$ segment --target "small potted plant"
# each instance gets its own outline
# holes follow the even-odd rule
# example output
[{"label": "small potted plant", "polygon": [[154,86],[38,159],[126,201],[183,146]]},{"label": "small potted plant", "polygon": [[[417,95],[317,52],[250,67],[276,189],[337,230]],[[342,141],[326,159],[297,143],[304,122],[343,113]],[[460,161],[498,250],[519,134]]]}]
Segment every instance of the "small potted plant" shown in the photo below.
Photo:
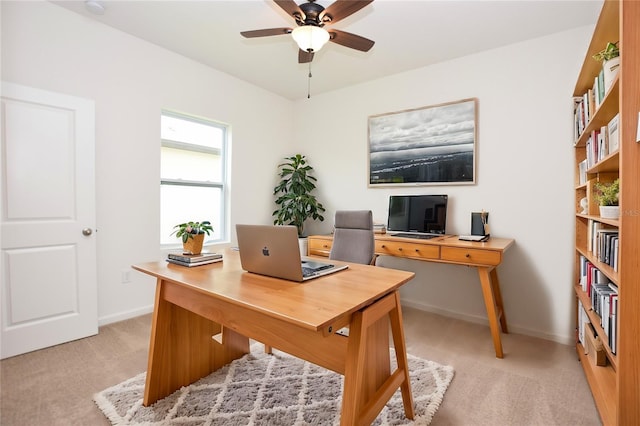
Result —
[{"label": "small potted plant", "polygon": [[171,235],[175,234],[177,238],[181,239],[183,243],[183,252],[186,254],[191,254],[196,255],[201,254],[205,235],[209,235],[214,230],[209,221],[196,222],[190,221],[188,222],[179,224],[174,226],[174,230]]},{"label": "small potted plant", "polygon": [[610,183],[597,182],[595,185],[595,198],[600,206],[600,215],[602,218],[615,219],[619,218],[619,178]]},{"label": "small potted plant", "polygon": [[605,93],[609,89],[618,72],[620,64],[620,52],[618,42],[612,43],[613,42],[608,42],[605,48],[599,52],[593,55],[593,59],[602,62],[604,75],[604,81]]},{"label": "small potted plant", "polygon": [[306,256],[305,241],[303,236],[305,220],[310,219],[324,221],[322,214],[325,209],[312,192],[316,187],[315,183],[317,179],[310,173],[314,170],[308,163],[304,155],[297,154],[294,156],[285,158],[285,162],[278,165],[280,181],[274,189],[274,193],[277,197],[275,202],[278,208],[271,215],[275,216],[274,225],[295,225],[298,231],[298,235],[301,240],[301,253]]}]

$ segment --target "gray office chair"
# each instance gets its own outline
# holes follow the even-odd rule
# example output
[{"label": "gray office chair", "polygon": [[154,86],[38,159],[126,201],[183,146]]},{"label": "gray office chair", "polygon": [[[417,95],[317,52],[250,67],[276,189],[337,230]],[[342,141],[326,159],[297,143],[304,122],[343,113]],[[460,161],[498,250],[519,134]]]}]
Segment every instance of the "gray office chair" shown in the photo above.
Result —
[{"label": "gray office chair", "polygon": [[[329,257],[331,259],[354,263],[375,265],[376,258],[373,227],[372,212],[368,210],[353,210],[349,211],[343,210],[335,212],[335,227],[332,246]],[[336,331],[337,335],[349,336],[349,328],[345,327]]]},{"label": "gray office chair", "polygon": [[375,250],[373,226],[372,213],[370,210],[340,210],[335,212],[335,227],[332,246],[329,257],[330,259],[354,263],[365,264],[375,264]]},{"label": "gray office chair", "polygon": [[[329,257],[330,259],[354,263],[375,265],[376,260],[373,227],[372,212],[368,210],[344,210],[335,212],[334,227],[335,227],[332,246]],[[344,327],[335,333],[348,337],[348,327]],[[271,354],[272,350],[271,346],[265,345],[265,353]]]}]

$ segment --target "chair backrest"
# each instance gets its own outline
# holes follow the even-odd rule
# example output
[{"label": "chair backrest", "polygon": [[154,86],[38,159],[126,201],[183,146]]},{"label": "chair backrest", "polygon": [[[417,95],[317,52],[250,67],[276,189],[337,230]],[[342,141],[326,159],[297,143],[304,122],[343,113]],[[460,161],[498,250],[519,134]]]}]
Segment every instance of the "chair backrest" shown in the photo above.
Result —
[{"label": "chair backrest", "polygon": [[364,264],[370,264],[374,257],[375,250],[372,213],[370,210],[340,210],[335,212],[335,227],[332,246],[329,258],[341,261]]}]

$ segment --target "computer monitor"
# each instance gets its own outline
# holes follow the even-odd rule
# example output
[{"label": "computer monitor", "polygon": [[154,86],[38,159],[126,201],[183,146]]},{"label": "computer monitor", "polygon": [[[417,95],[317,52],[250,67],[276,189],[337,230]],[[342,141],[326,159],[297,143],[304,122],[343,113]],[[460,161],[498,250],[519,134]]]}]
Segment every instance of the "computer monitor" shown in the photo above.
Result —
[{"label": "computer monitor", "polygon": [[446,226],[447,207],[448,195],[392,195],[389,199],[388,224],[387,230],[391,232],[412,232],[430,234],[445,234]]}]

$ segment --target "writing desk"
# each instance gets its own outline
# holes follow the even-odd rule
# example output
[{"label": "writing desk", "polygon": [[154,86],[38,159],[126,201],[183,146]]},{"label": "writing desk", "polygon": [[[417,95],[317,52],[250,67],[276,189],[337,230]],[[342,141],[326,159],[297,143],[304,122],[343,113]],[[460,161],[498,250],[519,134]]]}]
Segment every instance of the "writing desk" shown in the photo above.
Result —
[{"label": "writing desk", "polygon": [[[386,255],[424,261],[444,263],[474,267],[478,271],[490,328],[497,358],[503,358],[503,351],[500,332],[508,333],[506,318],[504,311],[496,267],[502,263],[504,252],[514,243],[514,239],[496,238],[492,237],[486,242],[476,242],[462,241],[455,235],[446,235],[430,239],[406,238],[385,234],[375,234],[375,253],[379,255]],[[329,256],[332,243],[332,235],[315,235],[308,238],[308,251],[309,255]]]},{"label": "writing desk", "polygon": [[[399,293],[399,288],[414,277],[414,273],[365,265],[350,264],[347,270],[308,281],[303,284],[252,274],[241,270],[238,251],[225,250],[222,262],[190,268],[169,264],[164,261],[133,265],[134,269],[158,278],[157,283],[143,405],[147,406],[249,352],[249,337],[344,375],[344,388],[340,425],[370,424],[396,390],[401,389],[405,415],[413,420],[414,410],[409,378]],[[398,368],[390,372],[389,325],[394,344]],[[349,337],[345,337],[334,333],[346,325],[350,327]]]}]

